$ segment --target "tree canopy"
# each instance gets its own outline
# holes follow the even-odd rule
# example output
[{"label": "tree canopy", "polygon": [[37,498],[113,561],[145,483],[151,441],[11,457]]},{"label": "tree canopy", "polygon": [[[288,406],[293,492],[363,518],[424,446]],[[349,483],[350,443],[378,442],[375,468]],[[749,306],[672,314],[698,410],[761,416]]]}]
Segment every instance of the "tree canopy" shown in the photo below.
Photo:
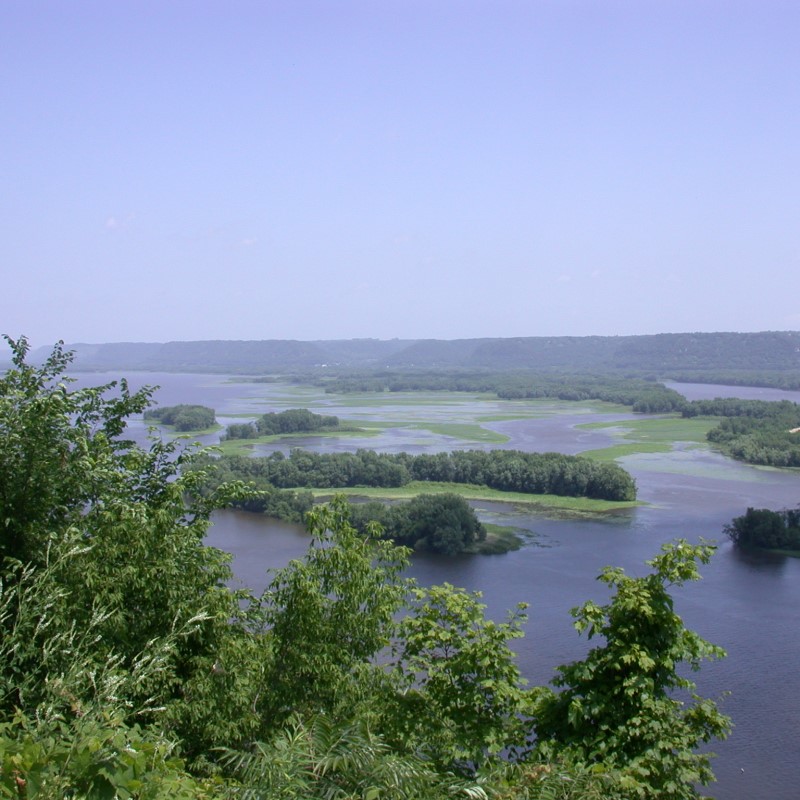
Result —
[{"label": "tree canopy", "polygon": [[485,486],[502,491],[584,497],[617,501],[636,500],[636,485],[632,476],[617,464],[557,453],[535,453],[516,450],[475,450],[433,454],[383,453],[362,449],[352,453],[320,453],[294,448],[288,457],[279,451],[266,457],[224,456],[208,467],[212,471],[233,479],[256,481],[259,485],[282,488],[401,487],[413,481],[458,483]]},{"label": "tree canopy", "polygon": [[202,405],[184,404],[152,409],[145,411],[144,420],[156,420],[165,425],[170,425],[180,432],[199,431],[212,427],[216,423],[215,410]]},{"label": "tree canopy", "polygon": [[341,427],[338,417],[315,414],[307,409],[296,408],[286,410],[282,412],[271,412],[261,415],[254,423],[241,423],[229,425],[226,431],[225,438],[230,439],[245,439],[263,436],[283,435],[297,433],[312,433],[325,430],[335,430]]},{"label": "tree canopy", "polygon": [[473,510],[461,496],[450,493],[438,494],[421,494],[409,501],[386,506],[377,502],[353,504],[350,513],[351,523],[360,531],[369,532],[371,522],[379,522],[384,535],[397,543],[415,549],[451,555],[464,551],[477,541],[483,541],[486,537],[486,531]]},{"label": "tree canopy", "polygon": [[751,507],[746,510],[745,514],[735,518],[723,530],[735,545],[744,549],[753,548],[794,551],[800,552],[800,508],[779,510],[757,509]]}]

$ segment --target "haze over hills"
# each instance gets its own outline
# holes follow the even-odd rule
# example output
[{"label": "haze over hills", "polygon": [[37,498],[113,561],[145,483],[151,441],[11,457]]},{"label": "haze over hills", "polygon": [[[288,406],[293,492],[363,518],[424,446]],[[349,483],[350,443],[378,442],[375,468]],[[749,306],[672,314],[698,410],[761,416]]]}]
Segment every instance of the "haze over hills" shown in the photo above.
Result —
[{"label": "haze over hills", "polygon": [[[654,373],[662,376],[673,372],[800,371],[800,331],[747,333],[678,333],[632,336],[549,337],[399,340],[368,339],[299,341],[295,340],[228,341],[224,340],[146,343],[69,344],[66,348],[75,352],[75,368],[89,371],[116,370],[196,372],[221,372],[261,374],[295,370],[335,369],[463,369]],[[51,348],[41,347],[34,354],[35,359],[44,359]]]}]

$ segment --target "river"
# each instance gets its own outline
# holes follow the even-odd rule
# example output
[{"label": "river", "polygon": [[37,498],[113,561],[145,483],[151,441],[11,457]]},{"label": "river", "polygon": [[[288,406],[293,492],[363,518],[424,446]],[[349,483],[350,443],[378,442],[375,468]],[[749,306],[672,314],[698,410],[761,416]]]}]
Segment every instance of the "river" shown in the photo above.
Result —
[{"label": "river", "polygon": [[[525,639],[515,643],[522,671],[532,684],[549,682],[556,665],[584,656],[588,643],[573,630],[568,610],[588,599],[605,600],[604,587],[594,579],[604,565],[617,565],[639,575],[661,544],[676,537],[715,539],[720,546],[700,581],[676,592],[676,608],[688,625],[729,652],[725,660],[706,664],[696,678],[701,694],[717,698],[736,726],[729,739],[712,747],[718,754],[713,766],[719,781],[705,790],[718,800],[796,800],[800,781],[800,559],[739,553],[722,535],[722,526],[750,506],[780,508],[800,503],[800,473],[741,465],[709,449],[678,444],[671,452],[627,456],[619,462],[636,477],[640,498],[649,505],[600,521],[561,520],[517,512],[500,504],[480,505],[481,519],[516,525],[529,533],[522,549],[499,556],[444,558],[415,556],[410,573],[423,585],[446,581],[483,593],[490,615],[499,619],[520,600],[531,604]],[[129,376],[131,384],[160,383],[157,398],[163,406],[186,401],[213,406],[223,423],[241,419],[238,415],[305,406],[354,421],[396,420],[397,426],[383,429],[373,438],[310,439],[292,444],[330,451],[367,447],[387,451],[433,452],[460,447],[489,447],[414,426],[432,418],[441,424],[482,420],[485,427],[512,437],[505,447],[574,453],[612,443],[612,433],[575,427],[599,419],[624,421],[632,416],[589,404],[536,403],[536,411],[524,419],[498,419],[525,411],[525,403],[428,395],[424,401],[410,397],[331,396],[280,384],[251,384],[221,376],[143,374]],[[232,553],[236,578],[257,591],[265,585],[267,572],[302,554],[308,541],[301,529],[241,512],[218,513],[207,541]],[[800,401],[800,392],[687,384],[670,384],[691,399],[720,396]],[[141,421],[133,422],[132,434],[142,440],[146,429]],[[219,438],[213,434],[202,441],[211,444]],[[91,375],[93,384],[105,378]],[[263,451],[289,448],[277,445]]]}]

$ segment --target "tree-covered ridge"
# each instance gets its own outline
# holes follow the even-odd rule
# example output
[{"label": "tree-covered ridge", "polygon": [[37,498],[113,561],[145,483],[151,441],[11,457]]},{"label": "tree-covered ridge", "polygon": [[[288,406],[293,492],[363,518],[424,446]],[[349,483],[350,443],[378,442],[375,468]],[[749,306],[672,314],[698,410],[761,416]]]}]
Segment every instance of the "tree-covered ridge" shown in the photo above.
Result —
[{"label": "tree-covered ridge", "polygon": [[166,425],[174,426],[175,430],[180,432],[201,431],[216,425],[216,419],[214,409],[201,405],[187,404],[180,404],[161,408],[148,409],[144,414],[144,420],[154,420]]},{"label": "tree-covered ridge", "polygon": [[800,509],[785,509],[778,511],[766,509],[755,509],[751,507],[747,509],[745,514],[734,519],[723,530],[734,544],[745,549],[761,549],[791,551],[800,555]]},{"label": "tree-covered ridge", "polygon": [[[40,368],[29,365],[26,340],[10,341],[14,365],[0,380],[0,774],[0,797],[219,800],[230,798],[376,798],[432,800],[444,797],[519,800],[610,798],[657,800],[698,798],[696,784],[709,781],[708,754],[695,752],[696,745],[727,730],[713,703],[696,697],[682,709],[666,699],[670,686],[688,686],[678,675],[681,665],[718,652],[686,629],[671,611],[670,586],[698,578],[697,563],[707,561],[711,549],[682,542],[665,546],[643,579],[608,570],[603,577],[615,592],[605,605],[586,604],[578,621],[607,640],[573,669],[562,668],[564,691],[587,700],[577,717],[570,706],[560,727],[549,690],[528,688],[518,671],[511,644],[523,634],[524,604],[511,611],[505,622],[487,619],[480,595],[445,585],[422,589],[404,576],[409,551],[383,538],[374,524],[367,536],[354,529],[343,499],[313,510],[306,519],[312,542],[305,557],[275,572],[263,596],[230,589],[229,556],[202,543],[211,512],[249,494],[241,484],[222,484],[208,495],[193,452],[155,440],[147,450],[123,439],[128,418],[147,409],[150,392],[129,393],[125,384],[70,391],[67,355],[58,347]],[[613,723],[614,735],[602,749],[587,715]],[[630,691],[642,702],[619,702]]]},{"label": "tree-covered ridge", "polygon": [[421,369],[436,370],[465,369],[559,371],[669,376],[672,372],[707,374],[717,370],[800,372],[800,331],[747,333],[683,333],[631,336],[534,337],[445,340],[389,340],[366,339],[304,342],[291,340],[174,342],[146,344],[141,343],[75,344],[77,366],[82,369],[109,369],[198,372],[205,371],[256,375],[310,368],[325,370],[361,368]]},{"label": "tree-covered ridge", "polygon": [[282,412],[270,412],[260,416],[257,420],[251,423],[232,424],[226,428],[225,439],[251,439],[263,436],[281,435],[297,433],[312,433],[322,431],[330,431],[340,429],[340,422],[337,416],[320,415],[303,408],[287,409]]},{"label": "tree-covered ridge", "polygon": [[278,451],[266,457],[222,456],[210,469],[217,474],[216,480],[253,480],[259,487],[286,488],[401,487],[413,481],[457,483],[484,486],[502,491],[582,497],[619,501],[636,500],[636,488],[634,479],[619,465],[555,453],[530,453],[516,450],[458,451],[447,453],[414,455],[407,453],[390,454],[361,449],[354,453],[318,453],[294,448],[288,457]]}]

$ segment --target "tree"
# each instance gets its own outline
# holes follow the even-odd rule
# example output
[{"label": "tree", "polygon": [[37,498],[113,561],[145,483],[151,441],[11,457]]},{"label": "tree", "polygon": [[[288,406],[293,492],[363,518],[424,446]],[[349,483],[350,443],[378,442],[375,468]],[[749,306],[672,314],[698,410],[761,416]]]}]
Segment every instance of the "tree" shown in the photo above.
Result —
[{"label": "tree", "polygon": [[[131,394],[124,382],[71,392],[64,372],[71,358],[58,346],[40,368],[26,363],[27,341],[10,341],[14,364],[0,380],[0,738],[0,796],[176,798],[223,796],[432,798],[442,796],[484,797],[480,781],[494,782],[509,797],[555,796],[564,773],[597,790],[588,773],[596,763],[636,797],[674,799],[694,796],[692,784],[711,778],[707,755],[693,752],[697,743],[725,733],[727,723],[711,702],[697,698],[686,708],[670,693],[694,688],[675,671],[682,660],[692,666],[721,652],[685,629],[673,610],[668,588],[697,578],[697,562],[706,563],[712,548],[677,543],[653,560],[654,574],[636,580],[610,568],[601,576],[617,593],[606,607],[589,603],[575,612],[578,628],[607,639],[582,662],[561,668],[561,694],[524,688],[509,643],[521,635],[522,607],[501,624],[486,619],[480,598],[447,585],[421,590],[402,576],[409,552],[384,539],[374,525],[364,535],[353,529],[344,497],[312,511],[308,519],[313,542],[305,558],[278,572],[260,601],[229,589],[229,556],[202,544],[213,509],[250,496],[241,485],[209,482],[193,452],[173,442],[143,449],[124,439],[126,419],[146,408],[151,390]],[[517,772],[505,769],[503,755],[525,755],[533,710],[538,738],[535,757],[555,757],[556,764],[520,761]],[[384,460],[370,455],[365,462],[377,472]],[[490,459],[474,458],[473,467],[486,468]],[[273,458],[271,469],[293,459]],[[445,519],[453,509],[445,497]]]},{"label": "tree", "polygon": [[367,535],[371,521],[377,522],[381,527],[384,536],[409,547],[450,555],[461,553],[475,542],[485,540],[486,531],[467,501],[458,495],[450,493],[438,495],[418,495],[410,501],[387,506],[377,501],[351,504],[350,519],[356,529]]},{"label": "tree", "polygon": [[735,545],[742,548],[757,548],[787,550],[800,550],[800,509],[775,511],[767,509],[756,509],[749,507],[744,515],[734,518],[723,530]]},{"label": "tree", "polygon": [[372,536],[361,536],[349,522],[349,505],[344,497],[339,496],[329,505],[309,512],[307,525],[313,539],[304,561],[294,561],[277,573],[262,597],[273,660],[264,681],[271,691],[264,701],[267,713],[273,720],[285,718],[294,711],[310,712],[346,709],[351,714],[354,703],[378,674],[372,665],[372,659],[390,643],[395,631],[395,616],[403,606],[409,585],[400,575],[408,562],[408,551],[380,538],[379,532],[373,529]]},{"label": "tree", "polygon": [[[725,652],[686,628],[674,610],[669,588],[699,579],[698,563],[708,563],[714,548],[705,544],[693,545],[683,540],[662,546],[662,552],[647,564],[654,570],[644,577],[633,578],[616,568],[606,568],[598,578],[616,592],[609,603],[601,606],[591,602],[572,610],[577,631],[604,637],[606,645],[592,649],[584,660],[559,667],[554,684],[563,690],[558,694],[544,688],[537,703],[535,728],[542,753],[566,753],[581,760],[623,770],[623,784],[633,796],[663,800],[681,800],[698,797],[694,784],[713,781],[709,752],[695,752],[698,744],[726,736],[731,724],[713,702],[693,694],[695,684],[678,670],[682,663],[697,671],[702,660],[723,657]],[[675,698],[676,692],[688,700]]]},{"label": "tree", "polygon": [[199,431],[210,428],[216,424],[216,419],[214,409],[205,406],[193,404],[182,404],[174,406],[148,410],[143,414],[146,420],[156,419],[163,424],[173,426],[177,432]]},{"label": "tree", "polygon": [[[129,415],[142,412],[148,405],[153,390],[147,387],[131,395],[125,381],[71,392],[65,371],[71,359],[60,342],[39,368],[25,362],[29,346],[24,336],[17,341],[4,337],[12,350],[12,367],[0,379],[0,522],[0,557],[25,562],[42,560],[49,540],[65,532],[71,522],[82,517],[85,509],[97,505],[98,475],[131,446],[121,438]],[[114,389],[116,396],[105,396]]]},{"label": "tree", "polygon": [[442,766],[474,769],[504,752],[508,756],[518,756],[527,749],[532,695],[525,689],[509,642],[523,636],[522,626],[526,620],[523,603],[502,624],[486,619],[480,593],[471,593],[445,584],[427,589],[414,589],[407,615],[400,622],[392,663],[393,675],[399,689],[384,709],[383,724],[402,747],[411,748]]},{"label": "tree", "polygon": [[[226,585],[231,576],[228,554],[202,544],[212,510],[244,494],[241,485],[222,486],[203,498],[198,493],[204,475],[186,469],[194,460],[194,451],[155,441],[148,451],[123,438],[127,417],[146,408],[153,390],[130,393],[124,381],[71,392],[65,371],[72,358],[58,345],[39,368],[26,363],[27,340],[8,340],[13,356],[12,367],[0,381],[0,581],[12,586],[27,569],[49,570],[60,596],[45,618],[56,629],[94,630],[93,653],[99,664],[111,659],[130,670],[143,655],[167,639],[175,639],[161,667],[145,681],[125,684],[133,694],[120,697],[135,708],[150,700],[163,709],[151,722],[181,736],[185,753],[193,756],[221,737],[245,737],[257,723],[253,712],[247,712],[258,689],[251,686],[251,671],[215,678],[214,665],[246,655],[258,664],[257,642],[247,636],[248,594],[230,592]],[[15,674],[32,676],[32,686],[47,687],[49,664],[37,651],[21,649],[2,666]],[[20,695],[20,681],[0,698],[0,717],[36,706],[36,692]],[[0,638],[11,634],[15,618],[13,613],[0,620]]]},{"label": "tree", "polygon": [[[104,622],[113,611],[97,606],[88,620],[78,626],[62,609],[70,606],[70,593],[61,580],[64,563],[81,557],[81,547],[65,551],[44,567],[24,566],[0,581],[0,694],[4,701],[0,716],[0,798],[126,797],[153,800],[195,800],[209,796],[176,756],[176,742],[158,725],[142,724],[158,715],[157,702],[132,703],[131,698],[145,695],[169,663],[182,638],[202,621],[191,619],[185,627],[155,641],[129,665],[118,654],[99,654],[97,646],[103,635]],[[12,697],[14,708],[6,707]]]},{"label": "tree", "polygon": [[307,409],[297,408],[279,412],[271,412],[263,415],[254,422],[260,436],[275,435],[303,432],[313,432],[325,429],[334,429],[339,427],[339,419],[334,416],[327,416],[315,414]]},{"label": "tree", "polygon": [[448,555],[452,555],[461,552],[475,541],[485,539],[486,531],[467,502],[459,495],[449,493],[433,495],[422,494],[415,497],[406,506],[400,507],[404,513],[399,526],[393,534],[401,541],[417,547]]}]

